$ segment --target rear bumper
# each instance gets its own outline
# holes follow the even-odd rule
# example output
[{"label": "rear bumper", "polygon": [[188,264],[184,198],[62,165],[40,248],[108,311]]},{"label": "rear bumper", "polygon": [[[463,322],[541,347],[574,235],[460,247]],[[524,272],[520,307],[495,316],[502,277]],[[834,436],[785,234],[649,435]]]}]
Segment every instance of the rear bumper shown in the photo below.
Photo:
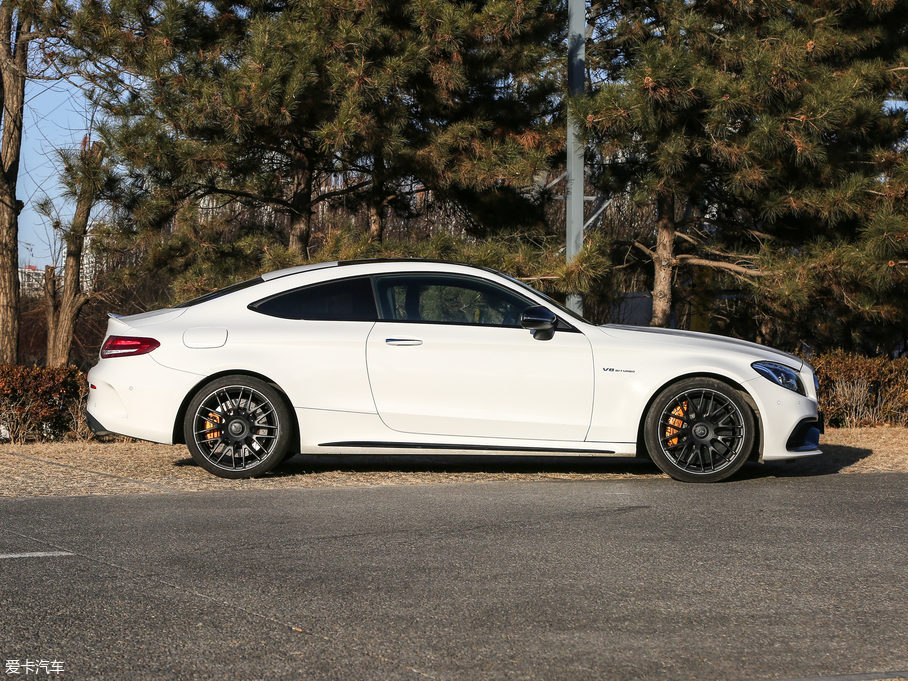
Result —
[{"label": "rear bumper", "polygon": [[103,359],[88,373],[89,391],[87,414],[89,426],[96,434],[116,434],[166,444],[173,444],[175,424],[184,399],[204,377],[164,367],[147,355],[141,356]]},{"label": "rear bumper", "polygon": [[112,432],[108,430],[95,418],[90,413],[86,413],[86,421],[89,428],[94,435],[101,436],[105,436],[113,434]]}]

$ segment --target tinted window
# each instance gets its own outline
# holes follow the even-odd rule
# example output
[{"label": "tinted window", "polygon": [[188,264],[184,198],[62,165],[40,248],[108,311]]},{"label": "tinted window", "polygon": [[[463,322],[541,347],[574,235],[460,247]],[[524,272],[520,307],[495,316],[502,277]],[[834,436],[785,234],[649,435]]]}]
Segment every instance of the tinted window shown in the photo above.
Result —
[{"label": "tinted window", "polygon": [[[591,323],[580,315],[541,291],[530,286],[524,282],[507,275],[503,275],[516,284],[542,298],[561,312],[579,321],[589,324]],[[562,325],[571,330],[576,330],[568,324],[560,318],[558,328],[561,330]]]},{"label": "tinted window", "polygon": [[250,309],[272,316],[297,320],[374,321],[378,318],[370,280],[365,278],[327,282],[279,294],[249,305]]},{"label": "tinted window", "polygon": [[481,280],[447,275],[404,275],[376,279],[376,289],[380,303],[383,319],[401,321],[417,321],[441,323],[519,327],[520,314],[533,303],[512,292]]}]

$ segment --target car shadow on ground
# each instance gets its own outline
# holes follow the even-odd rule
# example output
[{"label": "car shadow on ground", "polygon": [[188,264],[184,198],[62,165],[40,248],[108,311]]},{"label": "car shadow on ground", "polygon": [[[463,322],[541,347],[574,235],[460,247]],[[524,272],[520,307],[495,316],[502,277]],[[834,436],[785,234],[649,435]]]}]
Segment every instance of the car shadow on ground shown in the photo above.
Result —
[{"label": "car shadow on ground", "polygon": [[629,457],[530,456],[493,454],[487,455],[442,455],[438,454],[364,455],[311,455],[299,454],[287,460],[277,469],[277,473],[296,474],[303,472],[326,472],[331,471],[354,472],[455,473],[523,474],[596,474],[657,475],[662,473],[649,459]]},{"label": "car shadow on ground", "polygon": [[[316,455],[298,454],[287,459],[266,477],[287,477],[331,472],[381,474],[409,474],[430,473],[441,474],[514,475],[589,476],[601,475],[634,478],[666,477],[651,460],[642,457],[534,456],[493,454],[489,455],[432,455],[411,454],[389,455]],[[832,475],[872,455],[873,450],[839,445],[824,444],[821,456],[763,463],[749,463],[727,480],[742,481],[769,478],[787,478]],[[197,466],[193,460],[189,457],[173,462],[177,466]]]},{"label": "car shadow on ground", "polygon": [[[579,474],[583,475],[610,474],[649,476],[663,475],[660,471],[648,458],[623,457],[535,456],[492,454],[481,455],[401,454],[376,455],[346,454],[322,455],[296,454],[283,461],[268,477],[277,477],[334,472],[355,473],[428,473],[520,475],[525,474]],[[190,456],[174,461],[173,465],[178,467],[198,465]]]},{"label": "car shadow on ground", "polygon": [[731,479],[738,480],[773,477],[794,477],[819,476],[835,474],[865,459],[874,453],[871,449],[829,444],[821,444],[822,455],[802,458],[768,462],[761,464],[753,463],[745,466]]},{"label": "car shadow on ground", "polygon": [[[663,476],[662,472],[647,458],[621,457],[530,456],[510,455],[379,455],[369,456],[357,455],[329,456],[299,454],[285,461],[274,474],[281,475],[294,475],[309,472],[343,471],[348,472],[383,472],[486,473],[491,474],[618,475],[630,477],[644,477]],[[729,480],[743,480],[773,477],[781,478],[830,475],[838,473],[873,454],[870,449],[828,444],[823,446],[823,455],[782,461],[747,464]]]}]

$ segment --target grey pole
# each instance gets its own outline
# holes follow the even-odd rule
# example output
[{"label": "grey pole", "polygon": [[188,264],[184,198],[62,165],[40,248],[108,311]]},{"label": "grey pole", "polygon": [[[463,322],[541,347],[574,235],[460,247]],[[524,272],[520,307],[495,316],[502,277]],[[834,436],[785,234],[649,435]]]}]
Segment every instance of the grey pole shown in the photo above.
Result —
[{"label": "grey pole", "polygon": [[[576,123],[572,119],[568,109],[566,154],[567,158],[566,229],[566,256],[569,263],[579,252],[583,244],[584,208],[584,150]],[[586,22],[585,18],[586,0],[568,0],[569,21],[568,42],[568,90],[571,96],[583,93],[584,84]],[[582,315],[582,298],[578,295],[569,295],[566,302],[569,309]]]}]

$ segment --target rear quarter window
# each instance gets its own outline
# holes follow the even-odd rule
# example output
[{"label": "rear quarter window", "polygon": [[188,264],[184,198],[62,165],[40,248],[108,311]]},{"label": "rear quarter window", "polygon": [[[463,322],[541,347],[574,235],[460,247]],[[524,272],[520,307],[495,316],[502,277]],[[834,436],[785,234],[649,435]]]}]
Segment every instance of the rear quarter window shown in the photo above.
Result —
[{"label": "rear quarter window", "polygon": [[249,309],[270,316],[294,320],[359,321],[376,321],[378,316],[370,278],[357,278],[323,283],[280,293],[250,304]]}]

